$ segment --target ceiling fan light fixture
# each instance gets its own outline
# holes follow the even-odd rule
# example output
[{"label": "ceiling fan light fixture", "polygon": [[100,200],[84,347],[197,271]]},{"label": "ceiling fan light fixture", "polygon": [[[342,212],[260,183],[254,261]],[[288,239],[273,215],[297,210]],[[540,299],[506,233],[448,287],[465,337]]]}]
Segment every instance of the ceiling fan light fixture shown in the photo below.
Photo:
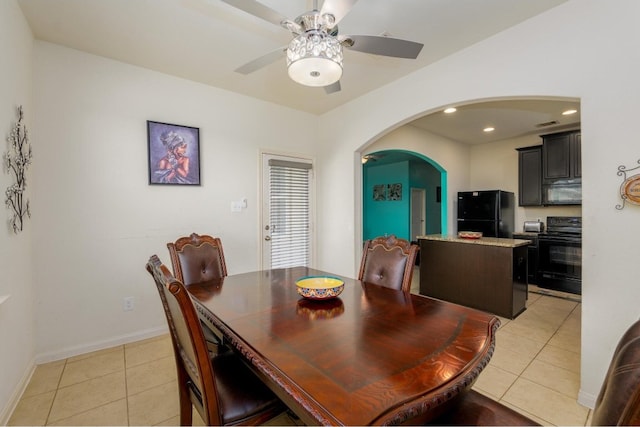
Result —
[{"label": "ceiling fan light fixture", "polygon": [[343,69],[342,65],[343,57],[342,46],[336,38],[330,35],[326,31],[313,29],[300,34],[291,41],[287,49],[287,63],[288,73],[291,79],[303,85],[317,87],[330,85],[336,82],[341,78]]}]

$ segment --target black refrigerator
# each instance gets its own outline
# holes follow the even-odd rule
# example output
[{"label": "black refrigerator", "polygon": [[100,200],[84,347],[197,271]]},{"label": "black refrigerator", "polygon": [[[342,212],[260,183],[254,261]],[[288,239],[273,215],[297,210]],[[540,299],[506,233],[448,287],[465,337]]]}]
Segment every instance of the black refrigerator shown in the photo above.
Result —
[{"label": "black refrigerator", "polygon": [[492,237],[511,238],[514,231],[515,213],[515,200],[514,193],[500,190],[490,190],[486,191],[467,191],[458,193],[458,204],[457,227],[458,231],[477,231],[482,232],[484,237]]}]

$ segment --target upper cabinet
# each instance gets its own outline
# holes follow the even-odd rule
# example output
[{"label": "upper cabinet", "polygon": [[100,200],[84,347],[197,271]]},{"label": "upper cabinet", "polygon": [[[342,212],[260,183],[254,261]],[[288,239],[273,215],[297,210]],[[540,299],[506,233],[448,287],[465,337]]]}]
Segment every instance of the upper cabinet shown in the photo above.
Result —
[{"label": "upper cabinet", "polygon": [[518,148],[519,170],[519,189],[518,196],[519,206],[575,205],[581,204],[581,135],[580,130],[576,130],[546,135],[542,135],[543,144],[537,146]]},{"label": "upper cabinet", "polygon": [[519,206],[542,206],[542,145],[530,147],[518,148],[519,165],[519,181],[518,202]]},{"label": "upper cabinet", "polygon": [[574,130],[565,132],[543,135],[542,156],[542,205],[576,205],[581,204],[581,130]]},{"label": "upper cabinet", "polygon": [[552,134],[542,135],[543,147],[542,151],[543,157],[543,179],[546,184],[552,184],[560,180],[571,180],[581,178],[581,134],[579,130]]}]

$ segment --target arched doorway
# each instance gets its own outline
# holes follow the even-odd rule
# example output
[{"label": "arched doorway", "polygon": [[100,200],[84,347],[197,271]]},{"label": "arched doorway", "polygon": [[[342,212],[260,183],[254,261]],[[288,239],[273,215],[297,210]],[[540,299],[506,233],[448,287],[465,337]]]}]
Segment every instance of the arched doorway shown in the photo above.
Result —
[{"label": "arched doorway", "polygon": [[404,150],[383,150],[366,154],[362,157],[363,197],[363,241],[377,236],[392,234],[405,239],[415,241],[417,235],[446,233],[447,210],[446,193],[446,172],[434,161],[418,153]]}]

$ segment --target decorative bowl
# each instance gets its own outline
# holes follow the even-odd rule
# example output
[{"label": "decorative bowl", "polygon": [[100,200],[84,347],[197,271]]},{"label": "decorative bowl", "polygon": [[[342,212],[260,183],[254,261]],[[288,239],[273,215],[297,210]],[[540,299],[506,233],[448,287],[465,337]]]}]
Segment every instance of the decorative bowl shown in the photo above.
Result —
[{"label": "decorative bowl", "polygon": [[469,239],[478,239],[482,237],[482,232],[466,231],[462,231],[458,232],[458,238]]},{"label": "decorative bowl", "polygon": [[334,298],[341,294],[344,288],[344,281],[336,277],[328,276],[305,276],[296,280],[297,293],[305,298],[315,300],[324,300]]}]

